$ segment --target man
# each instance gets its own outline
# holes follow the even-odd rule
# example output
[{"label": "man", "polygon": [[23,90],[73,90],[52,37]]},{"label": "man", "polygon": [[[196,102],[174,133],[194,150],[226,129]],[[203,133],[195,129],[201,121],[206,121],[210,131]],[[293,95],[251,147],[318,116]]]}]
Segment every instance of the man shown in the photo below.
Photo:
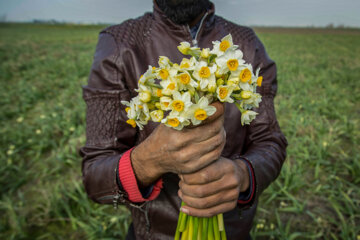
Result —
[{"label": "man", "polygon": [[[87,86],[83,87],[83,97],[87,104],[87,142],[80,152],[83,158],[83,177],[85,188],[90,198],[99,203],[125,204],[131,211],[133,222],[129,230],[127,239],[173,239],[180,207],[181,199],[187,204],[180,210],[194,216],[209,217],[223,212],[228,239],[248,239],[259,195],[278,175],[285,157],[287,142],[280,130],[276,119],[273,101],[277,88],[275,63],[269,59],[262,44],[251,29],[234,24],[214,14],[214,5],[207,0],[155,0],[153,13],[148,13],[134,20],[129,20],[119,25],[109,27],[101,32]],[[183,57],[176,48],[183,40],[203,48],[212,46],[212,41],[219,40],[230,33],[232,34],[234,43],[243,51],[246,62],[251,63],[255,69],[260,67],[264,81],[258,91],[262,96],[257,118],[248,126],[240,126],[241,114],[234,104],[213,103],[218,112],[203,124],[197,127],[177,131],[160,124],[150,123],[141,131],[128,125],[125,108],[120,102],[124,100],[128,101],[136,95],[137,81],[149,65],[157,66],[158,56],[166,56],[175,62],[180,62]]]}]

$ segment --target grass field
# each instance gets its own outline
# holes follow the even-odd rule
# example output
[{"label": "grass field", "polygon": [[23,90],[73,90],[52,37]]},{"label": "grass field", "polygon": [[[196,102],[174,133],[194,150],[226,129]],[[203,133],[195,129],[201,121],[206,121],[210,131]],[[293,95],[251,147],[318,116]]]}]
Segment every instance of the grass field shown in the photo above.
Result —
[{"label": "grass field", "polygon": [[[123,239],[130,220],[128,210],[121,208],[115,211],[111,206],[97,205],[88,200],[81,181],[80,159],[76,151],[85,143],[85,105],[81,97],[81,86],[86,83],[99,30],[104,26],[99,26],[0,24],[0,31],[0,203],[0,239]],[[253,239],[360,239],[360,34],[360,30],[282,29],[255,29],[266,47],[270,56],[277,62],[279,86],[276,107],[279,122],[289,142],[288,157],[280,176],[263,194],[252,233]]]}]

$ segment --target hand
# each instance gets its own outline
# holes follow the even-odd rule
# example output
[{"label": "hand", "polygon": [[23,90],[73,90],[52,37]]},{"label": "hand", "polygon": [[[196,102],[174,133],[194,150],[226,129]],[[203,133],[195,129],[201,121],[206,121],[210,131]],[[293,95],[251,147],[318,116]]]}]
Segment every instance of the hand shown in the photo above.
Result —
[{"label": "hand", "polygon": [[179,197],[187,204],[181,208],[181,211],[189,215],[200,217],[209,217],[232,210],[236,207],[239,193],[247,190],[249,186],[249,173],[246,164],[241,160],[235,160],[235,161],[222,157],[215,162],[195,173],[180,175],[181,180],[179,184],[180,188],[178,192]]},{"label": "hand", "polygon": [[167,172],[172,172],[178,174],[189,173],[194,172],[208,165],[219,158],[226,141],[226,134],[223,126],[224,118],[224,107],[222,103],[217,102],[212,104],[218,109],[215,114],[204,121],[201,125],[190,128],[185,128],[181,131],[175,130],[162,124],[159,125],[146,140],[139,145],[132,151],[131,158],[134,171],[138,181],[144,186],[150,185],[163,174]]}]

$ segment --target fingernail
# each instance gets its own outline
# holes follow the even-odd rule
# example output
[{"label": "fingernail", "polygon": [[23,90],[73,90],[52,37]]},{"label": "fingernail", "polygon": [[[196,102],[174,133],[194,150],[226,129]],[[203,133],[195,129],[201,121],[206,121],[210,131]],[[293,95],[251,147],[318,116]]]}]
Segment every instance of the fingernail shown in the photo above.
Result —
[{"label": "fingernail", "polygon": [[189,214],[189,210],[183,207],[181,207],[180,210],[181,211],[186,214]]}]

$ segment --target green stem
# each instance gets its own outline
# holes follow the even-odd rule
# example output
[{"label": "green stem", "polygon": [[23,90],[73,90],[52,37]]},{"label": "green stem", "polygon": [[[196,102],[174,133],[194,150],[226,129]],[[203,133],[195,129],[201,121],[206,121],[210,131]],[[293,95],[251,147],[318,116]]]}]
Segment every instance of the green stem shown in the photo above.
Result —
[{"label": "green stem", "polygon": [[227,240],[226,234],[225,230],[220,232],[221,234],[221,240]]},{"label": "green stem", "polygon": [[208,225],[209,219],[207,218],[203,218],[202,221],[202,240],[206,240],[208,235],[207,232],[208,234]]},{"label": "green stem", "polygon": [[163,89],[163,87],[159,84],[148,82],[147,81],[145,85],[152,87],[159,88],[159,89]]},{"label": "green stem", "polygon": [[198,231],[199,219],[198,217],[193,217],[193,234],[192,238],[193,240],[197,240]]},{"label": "green stem", "polygon": [[198,228],[198,232],[196,240],[201,240],[202,233],[202,229],[203,223],[202,225],[203,219],[204,218],[199,218]]},{"label": "green stem", "polygon": [[218,214],[217,217],[218,223],[219,231],[224,231],[224,225],[223,218],[223,214]]},{"label": "green stem", "polygon": [[177,224],[177,226],[175,234],[174,240],[179,240],[180,236],[180,228],[181,220],[183,215],[182,212],[180,212]]},{"label": "green stem", "polygon": [[214,240],[213,224],[213,218],[209,218],[208,221],[208,226],[207,239],[210,240]]},{"label": "green stem", "polygon": [[180,227],[179,231],[182,232],[184,232],[187,224],[187,219],[188,217],[185,213],[181,212],[182,215],[181,220]]},{"label": "green stem", "polygon": [[194,227],[194,217],[192,216],[188,216],[189,218],[189,224],[188,228],[189,228],[188,236],[188,240],[192,240]]},{"label": "green stem", "polygon": [[213,225],[214,235],[215,240],[220,240],[220,234],[218,224],[217,217],[215,216],[212,217],[213,221]]}]

